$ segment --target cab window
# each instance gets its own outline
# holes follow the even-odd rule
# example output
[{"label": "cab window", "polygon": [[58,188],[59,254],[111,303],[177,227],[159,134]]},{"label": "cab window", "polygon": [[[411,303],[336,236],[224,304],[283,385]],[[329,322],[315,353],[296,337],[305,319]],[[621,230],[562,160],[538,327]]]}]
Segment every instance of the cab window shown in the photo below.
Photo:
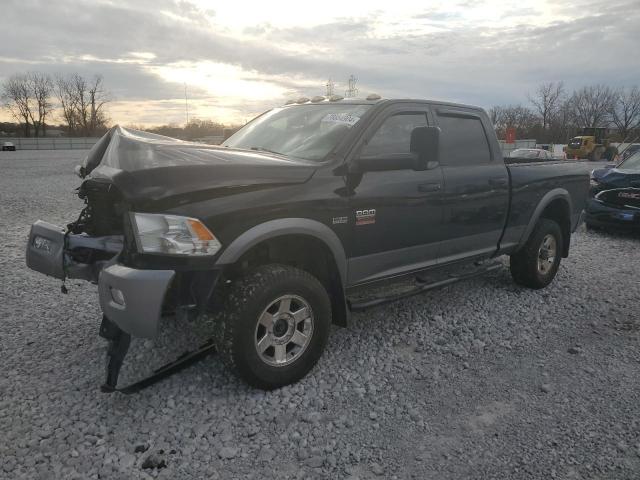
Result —
[{"label": "cab window", "polygon": [[414,128],[419,127],[427,126],[427,120],[426,113],[402,113],[386,118],[364,148],[362,152],[362,156],[382,156],[392,154],[410,153],[410,144],[411,134]]},{"label": "cab window", "polygon": [[489,146],[485,132],[481,122],[480,118],[450,115],[438,114],[438,124],[441,129],[440,142],[440,158],[443,165],[455,166],[485,164],[491,162],[491,155]]}]

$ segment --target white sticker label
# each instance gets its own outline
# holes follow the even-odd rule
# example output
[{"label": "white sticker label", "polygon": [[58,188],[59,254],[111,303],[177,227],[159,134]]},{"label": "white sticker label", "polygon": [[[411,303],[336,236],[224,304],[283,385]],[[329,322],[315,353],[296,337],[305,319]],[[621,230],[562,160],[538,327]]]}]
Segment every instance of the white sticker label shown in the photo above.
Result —
[{"label": "white sticker label", "polygon": [[360,120],[360,117],[352,115],[348,113],[330,113],[325,116],[322,120],[322,122],[325,122],[345,125],[352,126]]}]

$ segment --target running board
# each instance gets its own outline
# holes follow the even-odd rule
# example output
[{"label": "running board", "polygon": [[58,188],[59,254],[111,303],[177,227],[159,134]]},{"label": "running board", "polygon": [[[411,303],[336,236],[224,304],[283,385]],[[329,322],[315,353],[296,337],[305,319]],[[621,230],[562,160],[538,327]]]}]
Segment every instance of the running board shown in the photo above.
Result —
[{"label": "running board", "polygon": [[502,263],[494,263],[490,265],[480,267],[471,272],[457,275],[430,283],[423,283],[426,281],[421,277],[415,278],[421,284],[407,291],[394,295],[379,297],[369,300],[354,302],[348,299],[348,303],[351,311],[359,311],[413,296],[424,292],[456,283],[460,281],[480,276],[489,272],[503,267]]}]

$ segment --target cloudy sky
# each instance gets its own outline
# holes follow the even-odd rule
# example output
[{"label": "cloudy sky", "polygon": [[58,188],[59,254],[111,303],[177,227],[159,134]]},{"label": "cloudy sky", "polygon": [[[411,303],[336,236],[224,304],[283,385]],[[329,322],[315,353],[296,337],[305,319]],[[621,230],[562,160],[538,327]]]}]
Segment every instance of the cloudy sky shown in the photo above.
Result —
[{"label": "cloudy sky", "polygon": [[435,98],[484,106],[526,102],[526,94],[542,82],[563,80],[569,88],[597,82],[618,86],[640,84],[640,0],[568,0],[550,1],[518,0],[382,1],[378,0],[260,1],[155,0],[3,0],[0,19],[0,81],[11,74],[34,70],[61,73],[102,74],[112,99],[108,113],[114,123],[149,125],[185,121],[184,91],[187,86],[191,116],[229,122],[242,122],[260,112],[295,96],[323,94],[328,77],[334,79],[336,92],[343,93],[350,74],[357,76],[360,94],[375,92],[387,97]]}]

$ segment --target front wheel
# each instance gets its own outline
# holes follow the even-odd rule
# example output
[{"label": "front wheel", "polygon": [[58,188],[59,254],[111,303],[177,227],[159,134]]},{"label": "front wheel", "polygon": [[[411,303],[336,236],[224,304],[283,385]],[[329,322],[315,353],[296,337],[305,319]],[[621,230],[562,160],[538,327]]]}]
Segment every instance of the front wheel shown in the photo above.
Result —
[{"label": "front wheel", "polygon": [[558,270],[563,249],[564,241],[560,226],[552,220],[541,217],[523,248],[510,256],[510,271],[515,282],[526,287],[537,289],[546,287],[554,278]]},{"label": "front wheel", "polygon": [[259,267],[238,280],[231,288],[225,303],[225,307],[216,317],[216,346],[226,365],[235,373],[253,386],[269,390],[293,383],[305,376],[317,362],[323,351],[328,338],[331,322],[331,305],[326,291],[320,282],[305,271],[285,265],[273,264]]}]

